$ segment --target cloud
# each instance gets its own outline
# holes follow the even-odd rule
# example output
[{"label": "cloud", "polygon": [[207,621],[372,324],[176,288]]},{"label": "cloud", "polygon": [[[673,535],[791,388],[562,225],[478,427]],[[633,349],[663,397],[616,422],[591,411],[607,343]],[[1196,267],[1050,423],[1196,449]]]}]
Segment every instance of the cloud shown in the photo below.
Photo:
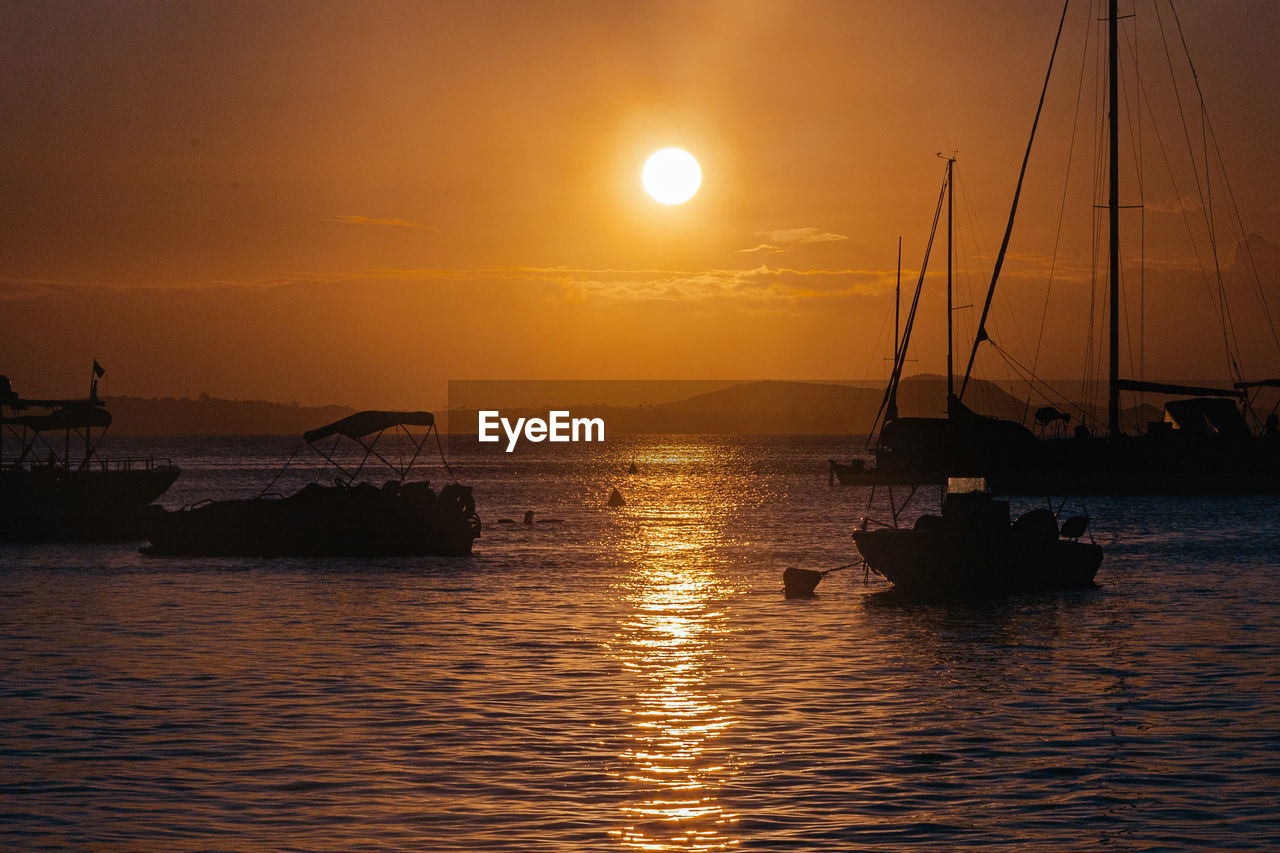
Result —
[{"label": "cloud", "polygon": [[385,226],[418,229],[437,230],[431,226],[396,218],[378,218],[350,215],[341,215],[328,218],[324,221],[351,224]]},{"label": "cloud", "polygon": [[68,283],[42,279],[5,278],[0,280],[0,300],[20,300],[48,296],[52,296],[74,291],[76,286]]},{"label": "cloud", "polygon": [[268,290],[277,288],[340,285],[353,283],[402,282],[428,284],[432,282],[528,282],[548,286],[547,298],[576,303],[683,302],[733,301],[739,304],[776,307],[816,299],[838,299],[851,296],[873,296],[892,291],[896,271],[856,269],[801,269],[761,265],[748,269],[671,270],[513,266],[463,269],[429,268],[385,268],[300,275],[269,280],[184,282],[167,285],[111,286],[39,281],[0,281],[0,298],[29,298],[43,293],[138,290],[165,292],[200,290]]},{"label": "cloud", "polygon": [[713,300],[731,300],[751,304],[777,305],[815,299],[834,299],[854,295],[880,294],[892,286],[892,273],[867,270],[806,270],[762,266],[750,269],[716,269],[692,272],[675,270],[654,275],[645,271],[613,272],[609,275],[583,273],[560,280],[566,298],[572,301],[666,301],[703,302]]},{"label": "cloud", "polygon": [[813,299],[834,299],[854,295],[877,295],[893,289],[895,271],[840,269],[800,269],[760,266],[749,269],[674,270],[549,267],[502,267],[479,269],[383,269],[370,271],[367,277],[413,281],[504,281],[530,281],[556,285],[566,301],[611,303],[645,301],[680,302],[704,302],[712,300],[732,300],[745,303],[775,305]]},{"label": "cloud", "polygon": [[830,232],[825,232],[813,227],[776,230],[768,232],[758,232],[757,236],[762,237],[765,241],[752,248],[737,251],[742,254],[763,252],[768,253],[779,253],[791,251],[799,246],[808,244],[846,241],[848,237]]}]

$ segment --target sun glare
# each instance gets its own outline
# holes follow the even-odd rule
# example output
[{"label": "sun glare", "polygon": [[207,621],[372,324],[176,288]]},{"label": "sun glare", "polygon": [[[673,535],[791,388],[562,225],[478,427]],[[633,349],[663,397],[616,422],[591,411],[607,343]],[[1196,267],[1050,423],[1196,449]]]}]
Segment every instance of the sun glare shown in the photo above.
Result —
[{"label": "sun glare", "polygon": [[656,152],[649,157],[642,170],[642,182],[646,191],[654,200],[666,205],[674,205],[686,202],[699,190],[702,177],[701,169],[696,159],[686,151],[676,148],[666,148]]}]

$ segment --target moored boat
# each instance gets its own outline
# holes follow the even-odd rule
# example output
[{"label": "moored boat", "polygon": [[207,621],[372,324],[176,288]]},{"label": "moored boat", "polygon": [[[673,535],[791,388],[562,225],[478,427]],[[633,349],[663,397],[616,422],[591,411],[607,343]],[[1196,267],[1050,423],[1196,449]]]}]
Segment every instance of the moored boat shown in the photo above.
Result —
[{"label": "moored boat", "polygon": [[867,566],[905,593],[920,595],[981,595],[1046,590],[1091,588],[1104,555],[1097,543],[1078,541],[1089,523],[1086,516],[1072,517],[1060,526],[1052,510],[1040,508],[1011,521],[1009,502],[994,498],[981,478],[950,478],[939,515],[922,515],[911,528],[869,529],[866,518],[852,537]]},{"label": "moored boat", "polygon": [[[1116,0],[1109,0],[1106,13],[1106,89],[1105,156],[1094,174],[1105,176],[1106,198],[1091,198],[1090,210],[1106,212],[1105,309],[1100,337],[1089,336],[1085,348],[1086,377],[1094,364],[1106,366],[1106,374],[1087,377],[1106,389],[1105,411],[1069,399],[998,345],[989,326],[989,313],[1014,226],[1020,195],[1044,101],[1042,93],[1000,247],[964,369],[953,376],[951,205],[954,158],[948,158],[947,174],[934,218],[935,232],[946,200],[947,220],[947,393],[943,417],[898,417],[897,392],[929,256],[928,249],[901,341],[895,344],[894,365],[872,433],[876,435],[872,464],[831,462],[831,477],[844,485],[931,484],[954,472],[984,476],[1001,494],[1187,494],[1280,493],[1280,421],[1262,405],[1264,392],[1273,398],[1280,379],[1248,379],[1240,366],[1243,360],[1221,278],[1217,238],[1212,239],[1218,303],[1186,329],[1197,332],[1215,314],[1221,325],[1228,367],[1220,381],[1194,385],[1123,377],[1122,368],[1142,370],[1141,338],[1122,324],[1121,209],[1135,205],[1122,204],[1119,127],[1125,108],[1119,97],[1119,28],[1121,16]],[[1022,423],[975,413],[964,401],[978,353],[984,346],[1005,360],[1005,367],[1030,383]],[[1150,394],[1163,401],[1151,419],[1142,403],[1127,410],[1121,406],[1122,394]],[[1214,198],[1207,185],[1212,168],[1202,164],[1190,170],[1204,201]],[[1122,330],[1131,336],[1127,355],[1120,344]],[[1032,395],[1055,405],[1031,406]],[[1248,238],[1241,230],[1242,250],[1248,251]],[[1204,211],[1212,233],[1213,211]],[[1264,296],[1262,316],[1271,324]],[[1057,411],[1056,405],[1066,405],[1072,412]]]},{"label": "moored boat", "polygon": [[[248,499],[207,501],[177,510],[154,508],[146,517],[147,555],[364,556],[468,555],[482,529],[470,488],[454,482],[436,492],[427,481],[408,479],[436,427],[431,412],[363,411],[303,434],[308,445],[330,463],[338,475],[331,484],[311,483],[288,497],[268,497],[269,484],[258,496]],[[396,464],[375,449],[379,438],[389,429],[405,435],[412,458],[405,464]],[[365,451],[352,469],[341,464],[333,453],[344,439],[354,443]],[[380,485],[355,479],[373,459],[396,476]],[[328,450],[318,444],[331,437],[335,442]],[[426,427],[424,432],[411,431],[409,427]]]},{"label": "moored boat", "polygon": [[21,397],[6,376],[0,376],[0,539],[7,541],[122,541],[141,538],[144,514],[150,504],[162,495],[180,474],[180,468],[152,457],[104,458],[97,451],[113,418],[97,392],[97,379],[104,371],[95,361],[88,399],[41,399]]}]

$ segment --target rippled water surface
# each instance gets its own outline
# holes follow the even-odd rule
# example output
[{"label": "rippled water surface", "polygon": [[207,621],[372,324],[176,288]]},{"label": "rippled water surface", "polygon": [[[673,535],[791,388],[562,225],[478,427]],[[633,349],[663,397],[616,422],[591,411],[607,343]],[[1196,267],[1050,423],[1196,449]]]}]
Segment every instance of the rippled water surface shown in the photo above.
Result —
[{"label": "rippled water surface", "polygon": [[[1087,507],[1106,555],[1096,590],[945,604],[904,600],[855,569],[825,577],[814,600],[783,599],[783,567],[828,568],[852,561],[849,527],[866,509],[866,492],[827,484],[826,458],[849,453],[842,440],[683,437],[612,440],[604,448],[451,455],[456,475],[473,485],[486,528],[471,559],[287,560],[143,558],[133,545],[0,547],[0,848],[31,850],[447,850],[1280,849],[1280,661],[1280,498],[1091,500]],[[293,449],[292,439],[183,439],[154,448],[186,469],[165,503],[258,492]],[[502,524],[531,508],[560,524]],[[274,488],[289,492],[311,463],[303,459]],[[629,504],[609,511],[603,501],[616,485]]]}]

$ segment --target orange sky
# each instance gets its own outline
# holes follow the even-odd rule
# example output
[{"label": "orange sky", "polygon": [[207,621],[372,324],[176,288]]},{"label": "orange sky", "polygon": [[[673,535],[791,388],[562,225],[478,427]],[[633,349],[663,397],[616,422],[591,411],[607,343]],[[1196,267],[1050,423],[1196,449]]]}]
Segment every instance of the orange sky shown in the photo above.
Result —
[{"label": "orange sky", "polygon": [[[908,278],[918,268],[943,170],[937,151],[958,151],[959,305],[980,299],[999,242],[1061,8],[1056,2],[725,2],[45,3],[0,6],[0,217],[0,367],[24,393],[78,391],[95,357],[107,367],[110,394],[216,396],[384,407],[441,406],[449,378],[877,379],[884,376],[898,235]],[[1070,12],[992,332],[1023,363],[1034,361],[1078,92],[1084,92],[1070,178],[1084,190],[1070,198],[1038,368],[1046,377],[1080,378],[1087,311],[1093,104],[1097,10],[1078,3]],[[1186,226],[1204,227],[1174,102],[1163,96],[1169,72],[1154,22],[1126,23],[1126,43],[1155,61],[1126,87],[1147,97],[1142,156],[1147,162],[1140,197],[1127,134],[1124,202],[1146,204],[1145,344],[1132,369],[1150,378],[1218,379],[1226,358],[1211,291],[1196,268]],[[1280,319],[1278,178],[1280,3],[1179,3],[1179,16],[1263,282]],[[1280,353],[1252,279],[1240,274],[1239,232],[1222,207],[1217,237],[1245,372],[1280,376]],[[642,194],[639,168],[653,149],[684,146],[702,161],[703,187],[689,204],[664,208]],[[935,286],[922,306],[918,371],[942,371],[940,290]],[[1126,314],[1137,324],[1137,254],[1126,258]],[[1183,88],[1195,150],[1202,148],[1194,87]],[[987,378],[1005,378],[1005,364],[987,352],[980,361]],[[1126,237],[1137,246],[1137,213],[1126,213]],[[974,309],[961,310],[957,326],[972,335]],[[1206,235],[1195,236],[1212,278]]]}]

